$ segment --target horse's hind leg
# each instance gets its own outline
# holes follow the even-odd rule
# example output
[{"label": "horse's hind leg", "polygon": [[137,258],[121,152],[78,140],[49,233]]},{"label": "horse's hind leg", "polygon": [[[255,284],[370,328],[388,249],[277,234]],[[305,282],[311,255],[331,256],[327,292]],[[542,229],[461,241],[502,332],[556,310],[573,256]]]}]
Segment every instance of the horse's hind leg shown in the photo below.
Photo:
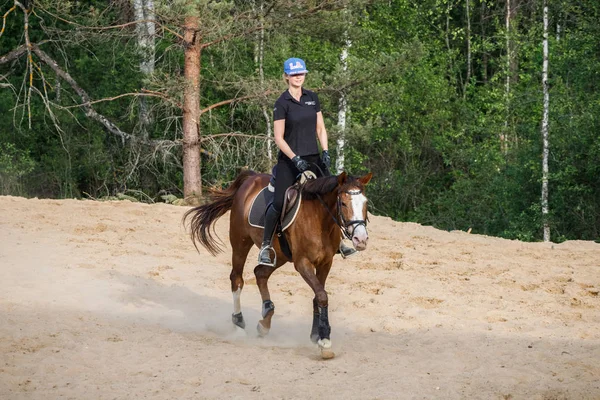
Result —
[{"label": "horse's hind leg", "polygon": [[262,308],[262,315],[263,319],[258,322],[257,327],[258,334],[261,336],[267,335],[270,330],[272,317],[274,313],[275,307],[272,301],[271,301],[267,283],[269,278],[274,270],[278,268],[286,262],[280,262],[281,257],[277,257],[277,264],[273,267],[262,265],[255,266],[254,272],[263,303]]},{"label": "horse's hind leg", "polygon": [[236,247],[232,245],[233,249],[232,258],[232,270],[230,276],[231,284],[231,288],[233,296],[233,309],[232,320],[233,324],[245,330],[245,323],[241,309],[241,293],[244,285],[243,272],[246,259],[249,251],[253,244],[249,237],[245,240],[241,240],[235,243]]}]

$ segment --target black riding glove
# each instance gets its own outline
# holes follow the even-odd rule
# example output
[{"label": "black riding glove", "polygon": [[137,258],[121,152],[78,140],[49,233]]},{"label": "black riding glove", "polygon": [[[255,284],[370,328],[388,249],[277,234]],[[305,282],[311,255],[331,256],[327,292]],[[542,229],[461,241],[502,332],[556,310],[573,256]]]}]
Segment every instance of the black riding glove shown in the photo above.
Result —
[{"label": "black riding glove", "polygon": [[294,162],[295,165],[297,169],[301,172],[303,172],[307,170],[308,168],[308,163],[297,155],[290,161]]},{"label": "black riding glove", "polygon": [[328,150],[323,150],[322,153],[321,157],[324,165],[329,169],[331,165],[331,158],[329,154]]}]

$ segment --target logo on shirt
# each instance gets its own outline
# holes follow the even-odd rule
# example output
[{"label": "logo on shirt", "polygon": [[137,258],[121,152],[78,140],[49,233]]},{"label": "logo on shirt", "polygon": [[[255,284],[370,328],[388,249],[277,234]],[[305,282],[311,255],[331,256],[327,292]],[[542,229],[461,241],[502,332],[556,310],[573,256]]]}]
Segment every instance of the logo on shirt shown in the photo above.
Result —
[{"label": "logo on shirt", "polygon": [[306,101],[305,103],[306,105],[310,105],[312,106],[316,105],[316,102],[314,101]]}]

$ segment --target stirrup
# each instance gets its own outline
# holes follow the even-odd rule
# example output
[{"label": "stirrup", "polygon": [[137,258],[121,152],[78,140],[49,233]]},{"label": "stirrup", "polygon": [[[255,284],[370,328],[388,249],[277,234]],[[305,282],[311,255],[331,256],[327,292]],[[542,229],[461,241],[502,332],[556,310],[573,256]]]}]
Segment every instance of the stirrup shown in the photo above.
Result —
[{"label": "stirrup", "polygon": [[[274,249],[271,245],[265,245],[263,246],[262,246],[259,252],[258,259],[258,263],[261,265],[269,266],[270,267],[274,267],[276,263],[276,253]],[[273,251],[273,261],[271,261],[271,258],[269,252]]]},{"label": "stirrup", "polygon": [[357,253],[356,249],[352,247],[346,246],[343,240],[340,244],[339,248],[339,252],[341,255],[343,259],[345,259]]}]

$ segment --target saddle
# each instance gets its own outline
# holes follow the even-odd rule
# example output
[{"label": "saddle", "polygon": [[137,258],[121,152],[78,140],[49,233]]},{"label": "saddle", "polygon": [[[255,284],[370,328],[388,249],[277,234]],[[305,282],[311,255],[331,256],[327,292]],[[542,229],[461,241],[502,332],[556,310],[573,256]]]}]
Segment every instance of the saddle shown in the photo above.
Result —
[{"label": "saddle", "polygon": [[[288,188],[285,193],[283,209],[280,218],[280,223],[281,231],[285,231],[294,221],[300,208],[301,202],[300,190],[302,186],[307,179],[313,179],[317,176],[310,171],[305,171],[299,178],[296,183]],[[258,193],[252,201],[248,218],[248,222],[252,226],[260,228],[264,228],[265,218],[265,212],[268,205],[271,204],[274,198],[274,185],[275,175],[272,175],[269,184]]]}]

